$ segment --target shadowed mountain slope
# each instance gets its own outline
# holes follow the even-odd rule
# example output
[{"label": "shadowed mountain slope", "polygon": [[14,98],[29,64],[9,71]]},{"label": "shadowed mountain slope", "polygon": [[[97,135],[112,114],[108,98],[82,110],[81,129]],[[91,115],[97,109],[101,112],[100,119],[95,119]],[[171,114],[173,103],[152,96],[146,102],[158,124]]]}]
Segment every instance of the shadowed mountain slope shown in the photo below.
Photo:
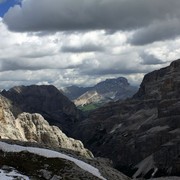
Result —
[{"label": "shadowed mountain slope", "polygon": [[78,124],[74,131],[74,136],[82,140],[89,149],[97,156],[107,157],[113,160],[116,168],[135,178],[140,177],[145,177],[173,175],[180,175],[180,170],[179,166],[180,158],[180,122],[179,124],[180,116],[180,60],[172,62],[170,66],[161,69],[148,74],[144,78],[139,90],[134,96],[134,97],[128,100],[118,102],[110,103],[98,109],[90,114],[89,118]]}]

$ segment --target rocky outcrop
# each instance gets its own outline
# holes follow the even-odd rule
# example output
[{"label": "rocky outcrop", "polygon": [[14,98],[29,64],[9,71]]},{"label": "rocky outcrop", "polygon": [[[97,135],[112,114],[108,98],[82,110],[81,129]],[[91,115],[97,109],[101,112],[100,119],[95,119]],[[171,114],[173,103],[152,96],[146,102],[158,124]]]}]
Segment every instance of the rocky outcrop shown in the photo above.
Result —
[{"label": "rocky outcrop", "polygon": [[104,100],[103,96],[102,96],[95,91],[90,91],[89,93],[89,91],[85,93],[75,100],[74,101],[75,105],[78,106],[82,106],[87,105],[92,103],[96,103],[100,102]]},{"label": "rocky outcrop", "polygon": [[146,75],[145,76],[138,92],[134,96],[134,97],[125,101],[113,102],[106,105],[91,113],[89,118],[78,124],[76,128],[78,131],[74,130],[74,136],[82,140],[89,149],[97,156],[108,157],[113,161],[116,168],[130,176],[134,176],[134,178],[143,177],[147,178],[170,175],[179,175],[180,173],[179,162],[180,150],[180,122],[179,124],[180,115],[180,59],[171,63],[171,65],[165,68],[153,72]]},{"label": "rocky outcrop", "polygon": [[15,125],[18,130],[20,133],[23,140],[24,141],[36,142],[42,144],[48,145],[50,147],[60,147],[66,149],[70,149],[70,150],[79,152],[82,155],[88,157],[93,157],[92,153],[86,149],[85,150],[84,146],[81,141],[76,140],[72,138],[67,137],[58,127],[54,126],[50,126],[48,122],[39,114],[37,114],[21,113],[15,121]]},{"label": "rocky outcrop", "polygon": [[143,82],[141,83],[139,91],[134,95],[134,98],[145,99],[164,99],[179,98],[180,88],[180,78],[179,80],[180,72],[180,60],[176,60],[171,63],[170,66],[163,68],[159,70],[154,71],[144,76]]},{"label": "rocky outcrop", "polygon": [[42,115],[46,120],[52,124],[57,125],[66,133],[70,132],[72,127],[74,123],[80,119],[81,119],[81,115],[80,112],[70,100],[61,93],[58,89],[51,85],[47,86],[44,85],[40,86],[34,85],[30,85],[32,86],[23,86],[15,87],[7,91],[5,90],[2,91],[1,94],[12,102],[11,110],[16,118],[20,113],[25,112],[34,113],[38,113]]},{"label": "rocky outcrop", "polygon": [[80,141],[67,137],[58,127],[54,126],[50,126],[48,122],[39,114],[35,113],[36,114],[25,113],[19,114],[16,120],[9,108],[11,103],[5,98],[1,96],[0,97],[0,135],[1,139],[6,139],[17,140],[22,141],[33,142],[46,145],[46,146],[60,148],[69,149],[87,157],[93,157],[92,153],[89,150],[85,149],[81,141]]}]

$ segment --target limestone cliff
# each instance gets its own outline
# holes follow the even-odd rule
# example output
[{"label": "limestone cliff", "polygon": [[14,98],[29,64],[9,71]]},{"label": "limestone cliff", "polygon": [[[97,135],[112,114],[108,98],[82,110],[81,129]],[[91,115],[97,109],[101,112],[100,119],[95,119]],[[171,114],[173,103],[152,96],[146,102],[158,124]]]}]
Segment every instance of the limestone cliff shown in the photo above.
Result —
[{"label": "limestone cliff", "polygon": [[11,106],[11,102],[9,101],[5,98],[1,96],[0,97],[0,135],[1,139],[7,139],[24,141],[33,142],[46,145],[50,147],[69,149],[77,152],[84,156],[89,157],[93,157],[92,153],[89,150],[85,149],[81,141],[76,140],[71,138],[68,138],[58,127],[54,126],[50,126],[48,122],[39,114],[35,113],[36,114],[25,113],[19,114],[16,120],[9,108]]}]

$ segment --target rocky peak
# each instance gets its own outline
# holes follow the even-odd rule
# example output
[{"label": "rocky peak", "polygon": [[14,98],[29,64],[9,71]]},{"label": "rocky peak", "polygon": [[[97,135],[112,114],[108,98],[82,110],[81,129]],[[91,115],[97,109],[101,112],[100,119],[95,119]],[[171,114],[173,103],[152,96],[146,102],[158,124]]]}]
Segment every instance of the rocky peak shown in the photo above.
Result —
[{"label": "rocky peak", "polygon": [[34,113],[39,113],[52,124],[56,124],[59,126],[66,132],[70,131],[71,127],[76,120],[77,122],[80,118],[80,111],[76,109],[76,106],[66,97],[55,87],[51,85],[42,85],[40,86],[36,85],[33,85],[29,86],[23,86],[15,87],[7,91],[5,90],[4,90],[0,93],[5,97],[12,101],[14,105],[14,107],[19,107],[19,111],[12,111],[15,116],[17,117],[19,113],[25,112]]},{"label": "rocky peak", "polygon": [[159,70],[154,71],[145,75],[140,87],[139,91],[134,95],[134,98],[147,99],[153,99],[172,98],[177,98],[179,97],[180,89],[180,60],[176,60],[171,63],[170,66],[163,68]]},{"label": "rocky peak", "polygon": [[120,88],[125,88],[123,87],[129,86],[129,84],[126,78],[122,77],[118,77],[120,78],[109,79],[105,79],[107,80],[101,82],[94,86],[94,90],[95,88],[97,92],[100,93],[107,93],[111,91],[119,91]]}]

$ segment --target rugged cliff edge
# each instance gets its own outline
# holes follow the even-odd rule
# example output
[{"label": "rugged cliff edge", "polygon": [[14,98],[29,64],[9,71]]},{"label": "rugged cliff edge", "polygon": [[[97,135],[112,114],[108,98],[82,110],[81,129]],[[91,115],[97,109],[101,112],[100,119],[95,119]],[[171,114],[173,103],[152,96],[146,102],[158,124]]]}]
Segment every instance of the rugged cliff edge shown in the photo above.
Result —
[{"label": "rugged cliff edge", "polygon": [[135,178],[140,177],[144,177],[146,178],[173,175],[180,175],[180,165],[179,167],[180,159],[180,122],[179,124],[180,116],[180,59],[171,63],[171,65],[165,68],[153,72],[146,75],[145,76],[138,92],[131,99],[121,102],[110,103],[92,113],[89,118],[77,125],[74,132],[74,136],[82,140],[89,149],[97,156],[107,157],[113,160],[116,168],[125,173]]}]

